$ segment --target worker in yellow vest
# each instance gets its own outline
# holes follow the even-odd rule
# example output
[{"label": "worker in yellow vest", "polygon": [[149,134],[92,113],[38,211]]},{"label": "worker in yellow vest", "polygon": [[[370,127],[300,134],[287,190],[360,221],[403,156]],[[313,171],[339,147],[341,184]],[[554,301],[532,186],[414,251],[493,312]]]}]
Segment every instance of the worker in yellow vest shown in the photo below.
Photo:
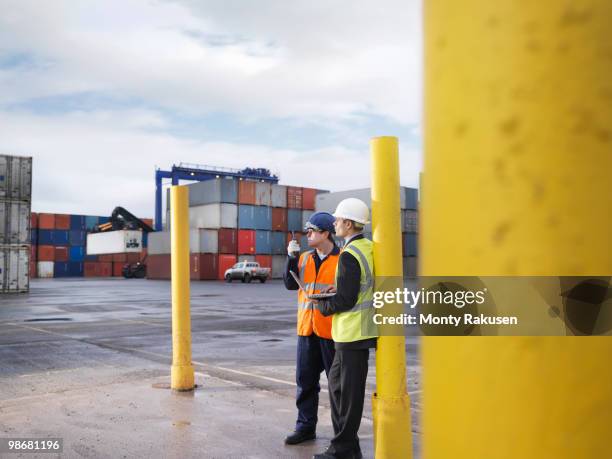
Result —
[{"label": "worker in yellow vest", "polygon": [[369,355],[369,350],[376,347],[377,339],[367,320],[372,315],[374,282],[373,243],[362,235],[364,227],[369,221],[369,210],[367,205],[359,199],[350,198],[340,202],[334,214],[336,235],[344,238],[345,243],[340,255],[335,278],[335,287],[330,287],[325,291],[336,292],[334,297],[319,300],[316,307],[325,316],[333,316],[332,333],[336,352],[328,378],[334,436],[329,447],[324,453],[315,455],[314,459],[358,459],[362,458],[358,435],[363,411]]},{"label": "worker in yellow vest", "polygon": [[328,375],[334,358],[334,344],[332,340],[332,318],[324,316],[313,307],[312,301],[307,298],[307,294],[319,293],[323,289],[334,285],[339,254],[339,250],[333,238],[334,230],[334,217],[328,212],[315,212],[305,225],[310,250],[300,254],[300,245],[293,239],[288,246],[288,257],[284,277],[285,287],[290,290],[298,290],[298,284],[290,274],[290,270],[298,275],[306,290],[298,292],[296,381],[297,385],[296,403],[298,414],[294,432],[285,438],[285,444],[294,445],[316,438],[316,429],[320,387],[319,381],[322,370]]}]

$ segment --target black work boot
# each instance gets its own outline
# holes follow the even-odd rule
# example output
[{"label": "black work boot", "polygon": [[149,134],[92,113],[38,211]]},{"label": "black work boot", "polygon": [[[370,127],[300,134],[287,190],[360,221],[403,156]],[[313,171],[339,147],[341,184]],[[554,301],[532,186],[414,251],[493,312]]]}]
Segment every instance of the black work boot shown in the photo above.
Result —
[{"label": "black work boot", "polygon": [[285,445],[295,445],[310,440],[314,440],[316,437],[316,431],[296,431],[289,435],[285,439]]}]

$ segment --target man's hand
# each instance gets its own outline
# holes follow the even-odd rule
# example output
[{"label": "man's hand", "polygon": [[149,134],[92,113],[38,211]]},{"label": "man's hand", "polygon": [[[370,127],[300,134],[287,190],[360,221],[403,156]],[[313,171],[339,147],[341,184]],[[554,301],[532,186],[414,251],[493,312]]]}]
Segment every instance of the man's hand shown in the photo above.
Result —
[{"label": "man's hand", "polygon": [[291,240],[288,245],[287,248],[288,255],[291,257],[297,257],[299,254],[301,249],[299,243],[295,240]]},{"label": "man's hand", "polygon": [[337,293],[337,290],[335,286],[328,286],[321,290],[321,293]]}]

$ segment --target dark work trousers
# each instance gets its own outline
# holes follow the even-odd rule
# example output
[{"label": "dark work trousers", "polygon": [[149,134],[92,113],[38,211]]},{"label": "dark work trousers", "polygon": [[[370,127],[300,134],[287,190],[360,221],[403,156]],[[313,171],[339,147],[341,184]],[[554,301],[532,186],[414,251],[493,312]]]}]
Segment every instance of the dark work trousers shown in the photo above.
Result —
[{"label": "dark work trousers", "polygon": [[328,378],[335,352],[333,340],[324,339],[313,334],[309,336],[298,336],[297,349],[296,381],[297,387],[296,405],[298,410],[298,416],[295,431],[315,431],[316,427],[320,387],[319,381],[321,373],[324,369]]},{"label": "dark work trousers", "polygon": [[331,404],[332,420],[335,435],[331,442],[329,451],[340,457],[346,456],[351,457],[355,451],[360,450],[358,434],[363,412],[366,381],[368,370],[369,349],[348,349],[344,350],[336,350],[335,356],[329,376],[329,391]]}]

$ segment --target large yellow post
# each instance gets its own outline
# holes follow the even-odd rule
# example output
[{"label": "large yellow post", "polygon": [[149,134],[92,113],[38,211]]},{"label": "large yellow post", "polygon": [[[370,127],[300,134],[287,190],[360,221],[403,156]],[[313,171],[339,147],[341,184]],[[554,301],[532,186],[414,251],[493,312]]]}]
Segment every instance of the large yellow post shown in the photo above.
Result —
[{"label": "large yellow post", "polygon": [[[426,276],[473,275],[518,276],[599,276],[612,274],[611,228],[612,112],[612,3],[608,0],[557,1],[475,0],[436,0],[425,3],[425,176],[421,212],[421,274]],[[423,453],[425,459],[555,458],[564,459],[612,457],[610,430],[612,423],[612,340],[608,337],[428,337],[423,340]]]},{"label": "large yellow post", "polygon": [[[406,361],[404,336],[381,336],[378,340],[376,359],[376,393],[373,398],[373,409],[375,444],[375,455],[377,459],[408,459],[412,457],[412,439],[410,415],[410,402],[406,387]],[[377,279],[385,279],[385,287],[391,290],[397,287],[402,288],[402,248],[400,219],[399,164],[398,139],[394,137],[378,137],[371,140],[372,199],[372,216],[375,274]],[[384,309],[385,314],[393,315],[398,306],[387,305]]]},{"label": "large yellow post", "polygon": [[172,327],[173,361],[171,371],[171,389],[179,391],[189,391],[194,389],[194,370],[191,359],[190,293],[189,240],[188,195],[188,188],[184,186],[171,186],[171,264],[172,286]]}]

